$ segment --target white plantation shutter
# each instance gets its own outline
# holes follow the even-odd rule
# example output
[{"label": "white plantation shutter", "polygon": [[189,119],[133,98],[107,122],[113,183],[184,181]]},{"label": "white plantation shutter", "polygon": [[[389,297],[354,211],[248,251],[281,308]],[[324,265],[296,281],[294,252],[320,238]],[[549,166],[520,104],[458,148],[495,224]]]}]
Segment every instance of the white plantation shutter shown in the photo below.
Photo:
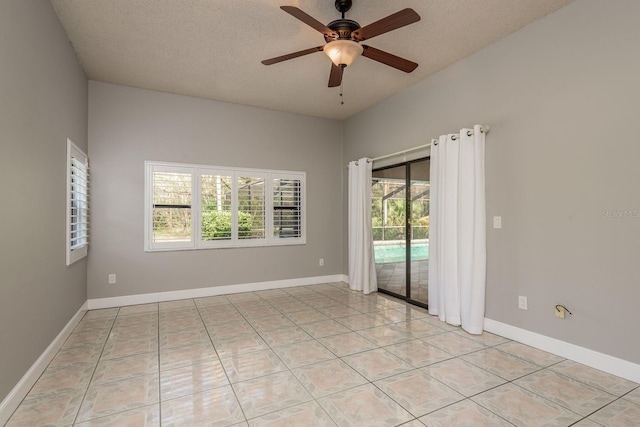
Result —
[{"label": "white plantation shutter", "polygon": [[153,243],[159,247],[166,243],[172,244],[177,243],[185,247],[191,247],[193,242],[192,219],[192,198],[193,182],[191,171],[178,169],[174,170],[169,170],[158,168],[153,171],[152,177],[153,181]]},{"label": "white plantation shutter", "polygon": [[264,240],[266,237],[265,228],[266,224],[265,217],[265,203],[266,194],[265,190],[266,180],[266,175],[257,173],[247,174],[243,173],[236,179],[237,191],[237,238],[243,240]]},{"label": "white plantation shutter", "polygon": [[68,266],[87,255],[87,251],[89,243],[89,167],[87,155],[68,139],[67,144],[67,180],[66,239],[66,265]]},{"label": "white plantation shutter", "polygon": [[202,247],[223,247],[232,245],[233,228],[232,224],[233,216],[233,174],[229,171],[200,169],[200,199],[201,203],[200,212],[200,242]]},{"label": "white plantation shutter", "polygon": [[170,163],[153,162],[147,161],[145,165],[146,172],[145,195],[145,251],[152,251],[305,244],[305,173]]},{"label": "white plantation shutter", "polygon": [[293,240],[302,238],[304,229],[303,218],[303,177],[299,175],[272,174],[273,227],[273,235],[274,239],[289,239]]}]

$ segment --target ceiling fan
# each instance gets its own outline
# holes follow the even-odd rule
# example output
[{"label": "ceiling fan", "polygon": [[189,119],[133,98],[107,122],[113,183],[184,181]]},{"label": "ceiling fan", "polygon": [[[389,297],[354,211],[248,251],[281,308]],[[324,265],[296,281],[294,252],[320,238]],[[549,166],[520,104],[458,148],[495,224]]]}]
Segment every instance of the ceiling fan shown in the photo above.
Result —
[{"label": "ceiling fan", "polygon": [[355,59],[360,55],[408,73],[412,72],[419,64],[381,50],[359,43],[377,36],[419,21],[420,17],[413,9],[407,8],[386,17],[363,27],[354,20],[345,19],[345,13],[351,9],[353,0],[335,0],[335,7],[342,14],[342,18],[331,22],[326,26],[298,8],[293,6],[281,6],[281,9],[323,34],[326,41],[325,45],[311,48],[261,61],[265,65],[270,65],[316,52],[323,51],[329,56],[332,62],[328,86],[333,87],[341,85],[344,68],[352,64]]}]

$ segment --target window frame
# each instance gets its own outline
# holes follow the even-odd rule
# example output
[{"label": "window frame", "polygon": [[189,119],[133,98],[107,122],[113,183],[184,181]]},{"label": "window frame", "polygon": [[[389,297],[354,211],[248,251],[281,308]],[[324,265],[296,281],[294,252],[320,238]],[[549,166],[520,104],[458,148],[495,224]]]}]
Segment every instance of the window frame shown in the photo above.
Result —
[{"label": "window frame", "polygon": [[[145,252],[212,249],[278,246],[301,245],[306,244],[306,172],[227,167],[207,165],[152,161],[145,161],[144,248]],[[167,171],[185,173],[190,173],[192,177],[191,212],[191,240],[187,242],[153,242],[153,175],[154,171]],[[230,239],[210,240],[202,240],[202,216],[203,210],[201,193],[203,175],[216,175],[231,177],[232,187],[231,194],[232,230]],[[241,239],[238,235],[238,211],[239,207],[238,182],[239,177],[254,177],[264,179],[264,237],[259,238]],[[274,237],[273,192],[273,178],[300,180],[300,237]]]},{"label": "window frame", "polygon": [[[65,239],[66,253],[66,265],[67,267],[80,260],[88,255],[89,237],[89,160],[87,154],[77,146],[68,138],[67,143],[66,168],[66,211],[65,215],[66,229]],[[85,168],[86,176],[82,178],[85,182],[85,192],[74,190],[73,169],[76,168],[73,164],[73,159],[79,160]],[[73,228],[76,223],[74,220],[74,209],[79,209],[79,211],[84,211],[84,221],[79,222],[85,225],[85,233],[84,238],[79,245],[71,243],[76,239],[72,234],[78,230]],[[84,206],[79,208],[73,205],[74,200],[80,200],[84,202]]]}]

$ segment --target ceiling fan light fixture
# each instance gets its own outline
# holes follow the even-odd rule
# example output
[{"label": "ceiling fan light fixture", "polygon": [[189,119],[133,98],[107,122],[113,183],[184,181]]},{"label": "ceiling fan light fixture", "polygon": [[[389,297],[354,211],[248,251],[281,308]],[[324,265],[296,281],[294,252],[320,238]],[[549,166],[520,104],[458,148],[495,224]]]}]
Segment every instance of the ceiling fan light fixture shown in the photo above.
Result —
[{"label": "ceiling fan light fixture", "polygon": [[337,66],[348,66],[352,64],[358,56],[362,54],[364,48],[358,43],[351,40],[335,40],[328,43],[324,46],[324,52],[332,61]]}]

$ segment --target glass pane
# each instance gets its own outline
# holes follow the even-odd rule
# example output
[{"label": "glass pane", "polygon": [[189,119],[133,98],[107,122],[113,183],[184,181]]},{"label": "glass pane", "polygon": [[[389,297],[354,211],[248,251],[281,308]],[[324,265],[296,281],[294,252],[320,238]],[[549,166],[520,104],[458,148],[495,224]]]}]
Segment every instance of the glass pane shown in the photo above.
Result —
[{"label": "glass pane", "polygon": [[168,242],[191,241],[191,195],[192,181],[191,174],[185,173],[161,172],[153,172],[153,242]]},{"label": "glass pane", "polygon": [[231,230],[232,230],[232,176],[208,175],[201,175],[201,201],[202,205],[201,222],[201,237],[203,241],[222,240],[230,240],[232,236]]},{"label": "glass pane", "polygon": [[429,247],[429,196],[430,192],[429,173],[430,160],[425,160],[410,164],[411,223],[411,248],[410,293],[411,299],[426,304],[428,303],[428,269]]},{"label": "glass pane", "polygon": [[374,250],[378,287],[402,296],[406,296],[406,231],[405,227],[406,217],[406,165],[374,171],[372,175],[372,223],[374,246]]},{"label": "glass pane", "polygon": [[191,208],[153,208],[153,236],[154,242],[183,242],[191,240]]},{"label": "glass pane", "polygon": [[264,178],[248,177],[238,177],[238,239],[263,239],[266,237],[265,232],[265,186]]},{"label": "glass pane", "polygon": [[273,235],[277,238],[292,238],[301,237],[301,197],[300,192],[301,184],[300,180],[292,179],[273,179]]}]

